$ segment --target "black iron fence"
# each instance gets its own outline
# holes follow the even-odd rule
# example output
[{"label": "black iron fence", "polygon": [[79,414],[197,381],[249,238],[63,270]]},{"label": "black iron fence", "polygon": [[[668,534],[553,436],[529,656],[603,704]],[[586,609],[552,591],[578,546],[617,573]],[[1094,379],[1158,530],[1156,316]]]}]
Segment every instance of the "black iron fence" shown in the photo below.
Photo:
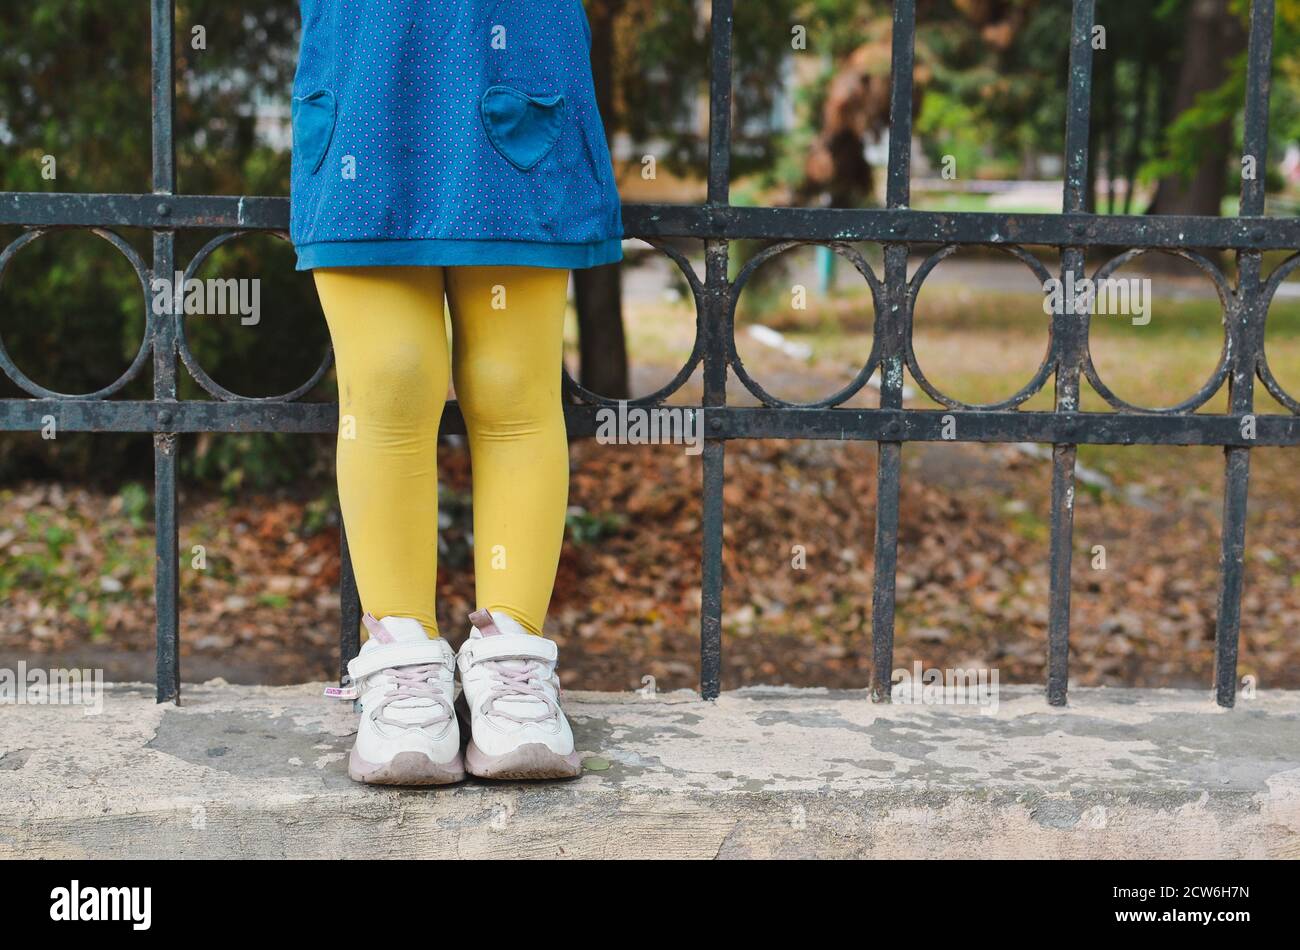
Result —
[{"label": "black iron fence", "polygon": [[[1065,184],[1061,214],[931,213],[909,209],[915,0],[895,0],[893,10],[891,121],[886,208],[861,210],[731,207],[729,196],[733,0],[712,0],[708,197],[702,206],[631,205],[624,208],[626,233],[655,245],[679,265],[693,292],[698,328],[690,357],[669,385],[634,404],[658,405],[703,367],[703,466],[701,690],[710,699],[720,690],[724,465],[727,440],[753,438],[847,439],[877,442],[879,459],[874,555],[872,696],[888,700],[892,667],[901,457],[904,443],[917,441],[1034,442],[1053,444],[1047,697],[1055,706],[1066,702],[1076,451],[1079,444],[1218,445],[1226,460],[1216,644],[1215,694],[1223,707],[1234,703],[1251,447],[1300,445],[1300,402],[1272,376],[1264,349],[1264,327],[1270,302],[1281,281],[1300,264],[1300,254],[1292,254],[1267,277],[1262,274],[1263,251],[1300,249],[1300,220],[1263,217],[1274,0],[1253,0],[1250,21],[1243,155],[1260,173],[1242,182],[1239,218],[1106,216],[1085,213],[1095,0],[1073,0],[1065,139]],[[153,432],[155,461],[157,694],[160,702],[179,697],[177,455],[180,435],[198,432],[330,432],[336,429],[337,405],[298,402],[327,371],[330,355],[306,383],[281,397],[251,398],[229,392],[207,376],[187,346],[182,316],[153,312],[149,281],[174,275],[177,230],[208,229],[218,232],[183,269],[190,278],[219,244],[248,232],[286,232],[288,199],[175,195],[172,0],[151,0],[152,10],[153,194],[0,194],[0,224],[24,226],[24,233],[0,253],[0,276],[21,247],[55,229],[92,229],[123,253],[140,279],[147,315],[146,334],[135,359],[119,380],[91,394],[70,395],[47,390],[21,373],[0,342],[0,367],[31,399],[0,399],[0,431],[39,430],[51,416],[61,431]],[[1223,306],[1224,339],[1218,366],[1199,391],[1173,408],[1136,407],[1113,395],[1089,354],[1089,315],[1059,306],[1052,317],[1047,351],[1037,373],[1019,393],[996,404],[970,405],[938,391],[921,372],[912,344],[913,304],[931,268],[961,246],[1003,248],[1045,281],[1052,275],[1024,246],[1059,248],[1062,281],[1086,278],[1085,255],[1090,248],[1131,247],[1091,275],[1104,278],[1137,254],[1156,249],[1186,258],[1213,278]],[[875,313],[873,350],[851,384],[825,400],[797,405],[769,394],[745,370],[734,339],[736,300],[755,270],[776,255],[802,244],[824,244],[852,262],[870,287]],[[359,605],[344,538],[341,594],[341,669],[358,648]],[[591,436],[604,398],[567,379],[569,431]],[[701,238],[706,249],[704,278],[662,238]],[[741,239],[771,242],[729,280],[729,243]],[[944,411],[904,409],[904,367]],[[142,372],[152,356],[153,400],[109,399]],[[112,228],[147,228],[153,233],[153,260],[147,264]],[[1235,284],[1191,248],[1234,251],[1238,260]],[[726,388],[729,372],[762,403],[757,408],[727,407]],[[880,372],[880,408],[840,408]],[[178,360],[212,399],[177,400]],[[1255,379],[1293,415],[1255,415]],[[1080,387],[1085,378],[1114,411],[1080,412]],[[1019,409],[1052,380],[1055,408],[1047,413]],[[883,244],[883,276],[876,275],[853,243]],[[940,247],[908,278],[909,248]],[[1225,414],[1197,412],[1226,385],[1229,405]],[[451,404],[443,429],[456,432],[464,423]]]}]

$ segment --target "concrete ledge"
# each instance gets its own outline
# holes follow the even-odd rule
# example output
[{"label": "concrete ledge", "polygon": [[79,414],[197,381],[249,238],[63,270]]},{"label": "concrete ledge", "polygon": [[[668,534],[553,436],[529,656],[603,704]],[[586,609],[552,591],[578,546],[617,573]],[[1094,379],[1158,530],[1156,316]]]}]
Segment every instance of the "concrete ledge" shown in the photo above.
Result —
[{"label": "concrete ledge", "polygon": [[320,699],[320,687],[234,687],[217,682],[187,688],[183,707],[155,706],[150,686],[108,686],[102,714],[93,717],[72,706],[16,706],[0,709],[0,857],[746,857],[1300,857],[1300,693],[1264,693],[1229,712],[1216,708],[1205,693],[1167,690],[1074,690],[1068,709],[1050,709],[1037,688],[1003,688],[996,715],[971,706],[872,706],[864,693],[751,687],[706,704],[687,691],[656,697],[571,692],[566,699],[580,749],[611,764],[564,785],[477,784],[428,791],[367,789],[349,782],[342,765],[356,718],[349,704]]}]

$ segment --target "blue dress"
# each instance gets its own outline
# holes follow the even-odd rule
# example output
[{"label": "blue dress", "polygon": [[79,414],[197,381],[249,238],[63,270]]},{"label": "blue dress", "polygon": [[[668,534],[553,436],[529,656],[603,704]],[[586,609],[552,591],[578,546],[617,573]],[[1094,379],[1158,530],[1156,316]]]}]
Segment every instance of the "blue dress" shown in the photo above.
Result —
[{"label": "blue dress", "polygon": [[303,28],[292,106],[291,238],[298,254],[298,268],[389,265],[522,265],[567,268],[592,267],[621,259],[622,222],[611,162],[594,93],[590,62],[591,34],[581,0],[300,0]]}]

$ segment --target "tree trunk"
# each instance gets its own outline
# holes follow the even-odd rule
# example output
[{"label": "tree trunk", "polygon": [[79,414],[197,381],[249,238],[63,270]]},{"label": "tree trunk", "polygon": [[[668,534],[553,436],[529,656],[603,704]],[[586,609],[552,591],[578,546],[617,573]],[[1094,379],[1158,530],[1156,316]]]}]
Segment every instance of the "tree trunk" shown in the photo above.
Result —
[{"label": "tree trunk", "polygon": [[1148,132],[1148,112],[1151,95],[1150,81],[1152,72],[1150,56],[1143,56],[1137,83],[1137,95],[1136,112],[1129,140],[1129,150],[1124,172],[1126,187],[1122,210],[1122,214],[1127,215],[1131,213],[1135,191],[1137,186],[1138,172],[1143,155],[1142,145]]},{"label": "tree trunk", "polygon": [[614,399],[630,399],[628,363],[620,309],[621,293],[621,274],[618,264],[575,271],[575,302],[578,318],[580,384],[593,392]]},{"label": "tree trunk", "polygon": [[[585,388],[610,398],[623,399],[630,396],[628,363],[621,307],[621,265],[613,264],[574,271],[575,305],[577,311],[580,355],[579,381]],[[596,99],[609,137],[613,116],[613,64],[614,46],[613,21],[624,5],[624,0],[595,0],[587,5],[592,34],[591,58]]]},{"label": "tree trunk", "polygon": [[[1170,117],[1175,118],[1193,105],[1197,97],[1220,86],[1226,79],[1230,60],[1245,48],[1245,37],[1239,21],[1230,11],[1228,0],[1191,0],[1187,15],[1182,62]],[[1148,213],[1218,216],[1227,183],[1225,171],[1233,142],[1230,120],[1207,132],[1204,147],[1195,173],[1189,180],[1175,174],[1161,179]]]}]

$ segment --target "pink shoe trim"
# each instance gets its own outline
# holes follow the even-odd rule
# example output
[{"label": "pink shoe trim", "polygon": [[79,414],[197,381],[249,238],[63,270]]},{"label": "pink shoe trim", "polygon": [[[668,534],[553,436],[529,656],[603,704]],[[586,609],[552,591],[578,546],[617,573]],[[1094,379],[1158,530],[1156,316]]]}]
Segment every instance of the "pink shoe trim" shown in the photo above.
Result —
[{"label": "pink shoe trim", "polygon": [[393,637],[373,614],[368,612],[361,618],[371,637],[382,643],[389,644],[395,642]]},{"label": "pink shoe trim", "polygon": [[502,633],[496,625],[492,616],[487,609],[479,609],[469,614],[468,618],[471,622],[473,626],[479,630],[483,636],[498,636]]}]

